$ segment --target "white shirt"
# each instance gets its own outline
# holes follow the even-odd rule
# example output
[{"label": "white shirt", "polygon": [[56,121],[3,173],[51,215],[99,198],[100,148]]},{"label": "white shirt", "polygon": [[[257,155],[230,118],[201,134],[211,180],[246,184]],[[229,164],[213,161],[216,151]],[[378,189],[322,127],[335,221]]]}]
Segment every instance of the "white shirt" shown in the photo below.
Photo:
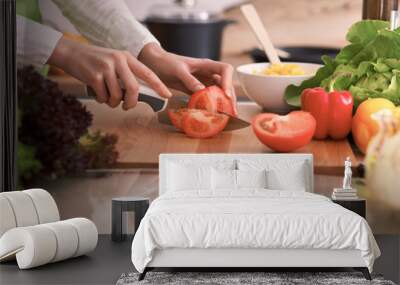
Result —
[{"label": "white shirt", "polygon": [[[94,44],[99,46],[121,50],[128,50],[133,56],[137,57],[144,45],[151,42],[159,43],[152,34],[141,24],[134,18],[123,0],[52,0],[62,12],[82,35]],[[63,34],[49,27],[32,21],[21,16],[17,16],[17,62],[19,66],[32,64],[37,67],[41,67],[45,64],[52,53],[62,35]]]}]

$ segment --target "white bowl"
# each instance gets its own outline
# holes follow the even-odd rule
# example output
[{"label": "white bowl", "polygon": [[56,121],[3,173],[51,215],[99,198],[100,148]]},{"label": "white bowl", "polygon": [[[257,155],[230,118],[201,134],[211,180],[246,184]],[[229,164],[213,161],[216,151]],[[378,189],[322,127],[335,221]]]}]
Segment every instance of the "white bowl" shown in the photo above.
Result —
[{"label": "white bowl", "polygon": [[269,67],[271,63],[255,63],[238,66],[236,70],[238,74],[239,80],[242,87],[247,96],[267,111],[281,114],[285,114],[294,109],[286,103],[284,99],[284,92],[287,86],[291,84],[300,85],[302,81],[311,78],[322,65],[309,63],[289,62],[284,62],[283,64],[295,63],[305,71],[305,75],[263,75],[259,73]]}]

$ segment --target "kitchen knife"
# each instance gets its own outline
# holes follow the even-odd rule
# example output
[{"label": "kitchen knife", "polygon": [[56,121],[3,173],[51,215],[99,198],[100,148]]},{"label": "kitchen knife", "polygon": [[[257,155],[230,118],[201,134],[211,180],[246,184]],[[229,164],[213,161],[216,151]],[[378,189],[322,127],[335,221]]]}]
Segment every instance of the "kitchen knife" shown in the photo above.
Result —
[{"label": "kitchen knife", "polygon": [[[159,123],[170,125],[172,125],[168,115],[168,109],[172,109],[187,108],[188,102],[188,96],[174,96],[170,99],[166,99],[160,96],[152,89],[144,85],[140,85],[139,90],[138,101],[146,103],[151,107],[153,111],[157,113]],[[247,127],[251,124],[246,121],[228,114],[224,114],[230,117],[227,125],[223,131],[231,131]],[[96,96],[95,91],[91,87],[87,87],[87,95],[94,97]],[[124,95],[125,93],[125,89],[121,88]]]}]

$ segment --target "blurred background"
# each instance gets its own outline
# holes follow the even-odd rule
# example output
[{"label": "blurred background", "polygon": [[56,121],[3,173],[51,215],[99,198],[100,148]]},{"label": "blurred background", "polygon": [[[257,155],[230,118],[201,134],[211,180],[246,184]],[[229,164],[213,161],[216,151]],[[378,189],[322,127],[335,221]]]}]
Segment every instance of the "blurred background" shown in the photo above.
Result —
[{"label": "blurred background", "polygon": [[[260,15],[275,45],[279,47],[292,46],[308,46],[332,48],[340,48],[346,44],[344,36],[352,23],[362,18],[363,0],[339,0],[335,1],[323,0],[298,0],[294,1],[262,0],[247,1],[235,0],[223,0],[219,1],[205,0],[176,1],[172,0],[159,1],[153,0],[146,1],[134,0],[125,0],[132,13],[138,20],[143,21],[154,15],[172,18],[178,14],[183,14],[186,9],[176,2],[187,2],[195,7],[192,13],[196,15],[205,12],[212,16],[222,18],[226,20],[231,20],[235,23],[226,26],[223,34],[222,47],[222,59],[233,63],[242,64],[244,59],[236,59],[237,56],[247,52],[258,46],[258,43],[241,14],[238,5],[247,2],[252,2]],[[38,0],[42,14],[42,22],[54,27],[58,30],[77,34],[76,30],[61,14],[57,7],[50,0]],[[250,57],[246,61],[251,62]]]}]

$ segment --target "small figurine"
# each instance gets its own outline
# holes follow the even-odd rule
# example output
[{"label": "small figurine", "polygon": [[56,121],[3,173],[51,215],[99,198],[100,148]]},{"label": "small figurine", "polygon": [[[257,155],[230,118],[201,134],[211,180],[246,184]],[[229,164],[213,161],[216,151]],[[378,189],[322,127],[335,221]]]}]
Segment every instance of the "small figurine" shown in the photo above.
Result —
[{"label": "small figurine", "polygon": [[343,182],[343,189],[348,189],[346,190],[352,189],[352,181],[351,183],[352,177],[352,172],[351,167],[352,163],[350,157],[347,157],[345,161],[345,166]]}]

